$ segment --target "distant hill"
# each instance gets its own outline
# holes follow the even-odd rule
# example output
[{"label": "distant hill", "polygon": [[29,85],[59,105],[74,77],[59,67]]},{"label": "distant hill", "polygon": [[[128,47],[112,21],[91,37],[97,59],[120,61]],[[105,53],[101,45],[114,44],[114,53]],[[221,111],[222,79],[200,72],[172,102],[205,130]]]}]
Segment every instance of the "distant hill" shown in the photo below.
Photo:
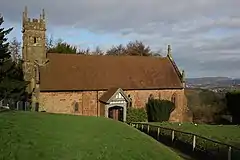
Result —
[{"label": "distant hill", "polygon": [[201,78],[187,78],[186,80],[186,84],[188,88],[193,88],[197,87],[206,88],[227,87],[240,86],[240,79],[235,79],[227,77],[203,77]]}]

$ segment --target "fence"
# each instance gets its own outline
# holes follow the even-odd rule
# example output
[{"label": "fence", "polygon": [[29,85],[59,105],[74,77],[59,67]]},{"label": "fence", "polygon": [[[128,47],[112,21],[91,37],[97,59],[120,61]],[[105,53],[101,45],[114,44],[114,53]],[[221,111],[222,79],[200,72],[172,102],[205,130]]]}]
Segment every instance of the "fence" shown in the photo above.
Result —
[{"label": "fence", "polygon": [[4,99],[0,100],[0,108],[3,108],[13,110],[18,110],[27,111],[31,109],[31,103],[27,101],[15,101],[11,99]]},{"label": "fence", "polygon": [[168,146],[176,149],[180,151],[197,159],[205,159],[230,160],[240,160],[240,148],[213,140],[207,138],[199,135],[182,131],[180,131],[173,129],[145,123],[130,123],[130,125],[149,135]]}]

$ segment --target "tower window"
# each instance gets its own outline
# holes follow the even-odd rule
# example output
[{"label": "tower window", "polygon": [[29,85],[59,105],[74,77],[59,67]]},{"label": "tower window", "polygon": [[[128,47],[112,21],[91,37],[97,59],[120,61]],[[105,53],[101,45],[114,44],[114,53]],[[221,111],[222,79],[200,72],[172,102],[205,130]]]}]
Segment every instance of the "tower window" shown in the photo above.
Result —
[{"label": "tower window", "polygon": [[37,41],[36,37],[34,37],[34,43],[38,42]]}]

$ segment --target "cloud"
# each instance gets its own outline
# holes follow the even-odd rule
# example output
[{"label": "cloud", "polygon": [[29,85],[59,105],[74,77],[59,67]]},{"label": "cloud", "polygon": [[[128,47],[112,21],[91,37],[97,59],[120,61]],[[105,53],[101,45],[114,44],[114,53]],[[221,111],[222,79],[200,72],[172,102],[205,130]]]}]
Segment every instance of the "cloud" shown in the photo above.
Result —
[{"label": "cloud", "polygon": [[[219,76],[228,76],[232,77],[236,76],[240,77],[240,71],[238,71],[240,60],[240,49],[239,45],[240,27],[240,12],[239,8],[240,4],[240,0],[183,0],[179,1],[173,0],[103,0],[99,1],[93,0],[70,0],[66,1],[60,0],[53,0],[49,1],[45,0],[38,1],[28,0],[8,0],[1,3],[0,9],[6,19],[10,22],[17,22],[21,23],[21,14],[26,3],[28,5],[30,17],[34,17],[38,16],[42,8],[45,8],[48,26],[52,31],[57,27],[66,28],[66,33],[70,28],[69,34],[73,35],[80,29],[88,30],[88,32],[98,35],[110,35],[114,36],[122,41],[127,40],[140,40],[149,45],[155,50],[166,50],[167,44],[171,44],[173,48],[173,55],[177,63],[180,67],[185,69],[189,76]],[[113,41],[99,43],[105,48],[112,45]],[[85,42],[92,41],[87,39]],[[220,68],[225,65],[225,68]]]}]

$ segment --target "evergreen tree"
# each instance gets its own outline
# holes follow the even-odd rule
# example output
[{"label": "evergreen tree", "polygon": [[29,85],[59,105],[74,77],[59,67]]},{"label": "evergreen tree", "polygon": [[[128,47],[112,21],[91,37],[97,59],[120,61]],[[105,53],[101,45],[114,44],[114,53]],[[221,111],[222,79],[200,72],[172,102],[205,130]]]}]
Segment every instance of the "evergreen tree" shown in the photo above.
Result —
[{"label": "evergreen tree", "polygon": [[159,122],[168,121],[170,117],[171,112],[175,109],[175,104],[174,106],[173,102],[166,100],[154,99],[153,97],[149,97],[149,99],[147,103],[146,104],[146,109],[148,117],[148,121],[151,122]]},{"label": "evergreen tree", "polygon": [[57,53],[72,54],[77,54],[77,47],[71,45],[65,42],[62,41],[64,40],[59,39],[55,45],[53,46],[48,46],[47,49],[48,49],[47,52],[50,53]]},{"label": "evergreen tree", "polygon": [[[7,38],[5,37],[14,29],[12,28],[7,29],[1,28],[0,29],[0,99],[4,98],[9,99],[19,100],[24,98],[25,96],[25,91],[26,83],[23,79],[23,74],[21,66],[21,63],[16,63],[11,57],[11,53],[9,50],[9,43]],[[3,17],[0,17],[0,28],[4,21]]]},{"label": "evergreen tree", "polygon": [[[8,35],[13,29],[14,28],[10,28],[6,30],[3,29],[5,28],[0,28],[0,65],[1,65],[11,57],[11,53],[8,51],[9,43],[7,41],[6,35]],[[0,26],[2,25],[4,21],[3,19],[4,18],[0,16]]]}]

